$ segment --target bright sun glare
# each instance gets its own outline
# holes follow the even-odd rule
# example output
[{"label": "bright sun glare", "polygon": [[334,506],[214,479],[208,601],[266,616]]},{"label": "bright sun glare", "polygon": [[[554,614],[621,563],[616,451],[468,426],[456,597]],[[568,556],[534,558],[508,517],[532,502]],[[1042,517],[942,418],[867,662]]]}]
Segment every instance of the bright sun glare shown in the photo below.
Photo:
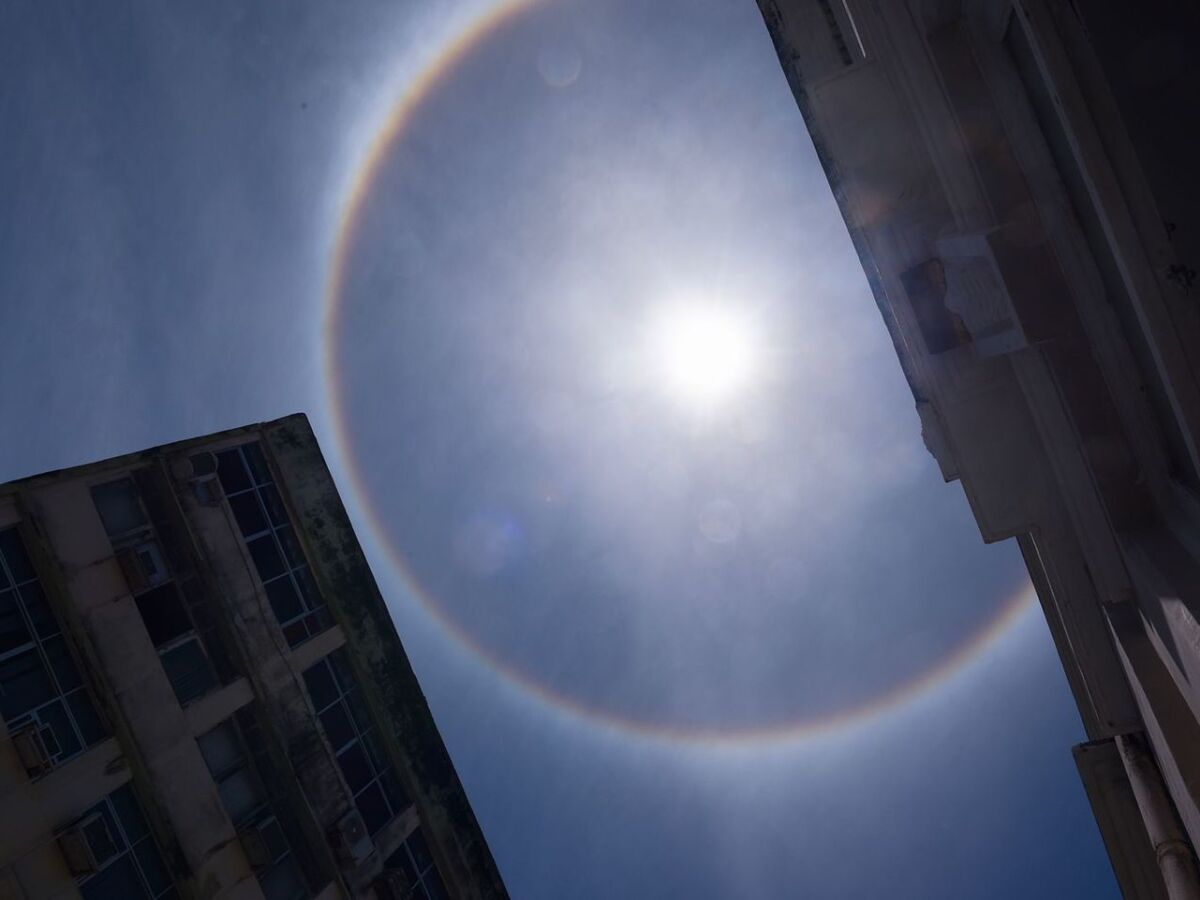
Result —
[{"label": "bright sun glare", "polygon": [[677,400],[699,411],[710,411],[729,402],[749,385],[756,371],[757,349],[750,323],[745,317],[730,309],[696,304],[676,306],[662,311],[652,323],[650,346],[651,360],[664,387]]}]

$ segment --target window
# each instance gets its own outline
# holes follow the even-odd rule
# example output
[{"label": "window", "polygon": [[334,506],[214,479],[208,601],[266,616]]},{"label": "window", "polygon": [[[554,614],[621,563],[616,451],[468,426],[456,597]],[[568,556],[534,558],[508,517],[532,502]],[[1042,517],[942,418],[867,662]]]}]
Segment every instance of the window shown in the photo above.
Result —
[{"label": "window", "polygon": [[250,759],[241,730],[234,719],[228,719],[196,740],[217,787],[222,803],[239,834],[246,855],[257,873],[260,886],[267,900],[295,900],[309,895],[293,855],[282,824],[275,814],[267,792]]},{"label": "window", "polygon": [[[155,495],[148,473],[139,472],[132,478],[124,478],[92,488],[93,500],[113,547],[148,632],[179,702],[184,705],[202,696],[218,684],[218,680],[168,562],[169,553],[164,553],[159,532],[167,527],[165,509],[154,516],[157,526],[147,516],[142,503],[143,487],[149,487],[151,496]],[[176,550],[172,563],[179,568],[181,552]]]},{"label": "window", "polygon": [[107,734],[85,689],[56,617],[52,613],[17,529],[0,530],[0,710],[28,773],[36,778],[103,739]]},{"label": "window", "polygon": [[295,647],[329,627],[331,621],[327,607],[317,588],[306,559],[258,443],[249,443],[217,454],[218,476],[230,507],[267,595],[268,599],[290,647]]},{"label": "window", "polygon": [[[78,877],[77,882],[83,900],[161,900],[178,896],[171,879],[130,786],[126,785],[115,791],[85,814],[76,827],[59,836],[60,845],[66,846],[68,837],[91,860],[87,860],[96,870]],[[74,868],[75,860],[68,858]]]},{"label": "window", "polygon": [[384,869],[403,872],[405,882],[411,886],[410,897],[414,900],[441,900],[449,896],[434,863],[426,841],[419,826],[392,855],[384,863]]},{"label": "window", "polygon": [[303,676],[311,699],[326,736],[369,832],[373,836],[410,804],[389,761],[371,720],[364,698],[354,682],[344,650],[340,649],[303,672]]}]

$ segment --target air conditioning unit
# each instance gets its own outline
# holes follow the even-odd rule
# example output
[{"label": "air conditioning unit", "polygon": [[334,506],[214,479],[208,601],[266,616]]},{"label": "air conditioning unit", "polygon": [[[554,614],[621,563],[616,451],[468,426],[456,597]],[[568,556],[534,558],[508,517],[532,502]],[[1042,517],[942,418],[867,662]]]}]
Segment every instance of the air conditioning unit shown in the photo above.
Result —
[{"label": "air conditioning unit", "polygon": [[120,853],[102,813],[92,813],[58,835],[60,849],[71,873],[77,876],[90,874],[98,870],[109,860]]},{"label": "air conditioning unit", "polygon": [[410,900],[413,896],[414,885],[408,875],[400,870],[392,869],[383,871],[373,882],[373,886],[380,900]]},{"label": "air conditioning unit", "polygon": [[212,477],[216,475],[218,464],[215,453],[203,451],[192,455],[188,459],[191,469],[191,478],[197,478]]},{"label": "air conditioning unit", "polygon": [[257,871],[268,867],[273,860],[266,838],[257,827],[250,827],[240,832],[238,836],[243,850],[251,867]]},{"label": "air conditioning unit", "polygon": [[168,580],[169,574],[160,549],[155,541],[144,541],[135,545],[121,548],[116,553],[116,558],[131,592],[136,594],[163,583]]},{"label": "air conditioning unit", "polygon": [[203,451],[186,457],[176,457],[171,464],[171,472],[177,481],[188,485],[196,498],[202,505],[211,506],[219,505],[224,496],[217,474],[218,462],[214,453],[207,451]]},{"label": "air conditioning unit", "polygon": [[37,723],[30,723],[12,734],[12,740],[21,763],[25,768],[29,775],[35,777],[44,774],[52,768],[53,762],[41,729]]},{"label": "air conditioning unit", "polygon": [[192,490],[198,502],[206,506],[219,506],[224,497],[223,489],[221,483],[215,474],[194,478],[190,482]]},{"label": "air conditioning unit", "polygon": [[346,867],[356,867],[369,856],[373,849],[372,841],[361,815],[355,810],[342,817],[329,834],[331,844],[341,864]]}]

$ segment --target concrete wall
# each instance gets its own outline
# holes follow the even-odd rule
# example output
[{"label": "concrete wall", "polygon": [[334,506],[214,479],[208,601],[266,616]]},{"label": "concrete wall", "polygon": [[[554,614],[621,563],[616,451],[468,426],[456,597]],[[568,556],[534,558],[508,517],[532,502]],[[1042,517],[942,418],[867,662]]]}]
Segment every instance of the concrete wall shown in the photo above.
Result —
[{"label": "concrete wall", "polygon": [[31,516],[37,521],[70,604],[71,616],[78,624],[77,640],[91,649],[99,697],[132,763],[144,778],[172,838],[166,859],[175,874],[192,882],[196,897],[261,898],[256,880],[236,841],[186,715],[179,705],[133,600],[91,498],[89,486],[97,480],[107,482],[121,473],[108,471],[97,479],[81,479],[51,483],[23,494]]}]

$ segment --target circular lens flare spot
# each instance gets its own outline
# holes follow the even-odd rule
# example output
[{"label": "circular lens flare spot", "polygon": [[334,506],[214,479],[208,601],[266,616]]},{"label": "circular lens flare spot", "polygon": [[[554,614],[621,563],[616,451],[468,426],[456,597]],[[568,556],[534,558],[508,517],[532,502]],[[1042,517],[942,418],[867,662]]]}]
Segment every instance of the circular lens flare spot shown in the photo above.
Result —
[{"label": "circular lens flare spot", "polygon": [[660,311],[651,324],[648,350],[652,369],[665,390],[675,399],[693,409],[708,412],[726,404],[749,386],[757,373],[760,353],[751,324],[746,317],[734,310],[711,305],[689,304],[674,306]]}]

